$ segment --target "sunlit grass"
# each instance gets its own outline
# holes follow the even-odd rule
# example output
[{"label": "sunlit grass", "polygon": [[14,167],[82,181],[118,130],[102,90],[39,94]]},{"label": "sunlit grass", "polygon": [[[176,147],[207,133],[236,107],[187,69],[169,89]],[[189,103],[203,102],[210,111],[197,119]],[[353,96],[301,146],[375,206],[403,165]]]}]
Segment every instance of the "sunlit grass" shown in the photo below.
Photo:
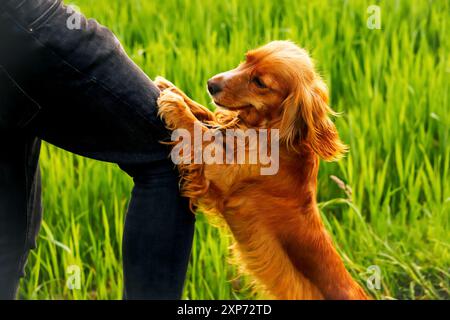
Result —
[{"label": "sunlit grass", "polygon": [[[246,50],[275,39],[291,39],[310,51],[330,88],[332,107],[344,115],[335,121],[343,139],[350,147],[350,153],[339,163],[322,163],[319,180],[319,199],[326,224],[354,277],[364,286],[368,275],[367,268],[372,265],[380,266],[382,274],[381,290],[371,290],[376,298],[419,299],[449,299],[449,269],[450,145],[449,141],[450,41],[448,34],[450,4],[447,0],[425,1],[376,1],[382,9],[382,30],[371,30],[366,27],[368,1],[331,1],[315,0],[279,1],[237,0],[223,1],[205,0],[199,1],[73,0],[86,15],[94,17],[115,32],[132,58],[150,76],[162,75],[171,80],[200,102],[211,107],[205,89],[206,80],[211,76],[234,66],[241,61]],[[81,158],[45,145],[41,159],[44,187],[44,221],[37,249],[31,255],[20,293],[22,299],[120,299],[122,294],[121,244],[124,215],[131,187],[131,180],[115,166]],[[191,299],[238,299],[255,297],[248,288],[249,280],[237,277],[236,267],[227,264],[230,239],[222,232],[209,226],[199,215],[191,262],[183,297]],[[81,290],[69,290],[65,284],[67,265],[81,265],[83,276]],[[339,177],[352,189],[352,200],[330,179],[330,174]]]}]

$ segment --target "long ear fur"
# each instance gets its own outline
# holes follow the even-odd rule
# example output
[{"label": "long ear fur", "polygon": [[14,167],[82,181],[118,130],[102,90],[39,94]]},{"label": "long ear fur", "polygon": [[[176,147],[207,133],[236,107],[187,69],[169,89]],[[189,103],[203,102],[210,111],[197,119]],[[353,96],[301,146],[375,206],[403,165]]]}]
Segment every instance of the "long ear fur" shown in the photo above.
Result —
[{"label": "long ear fur", "polygon": [[332,161],[340,159],[347,150],[347,146],[342,143],[339,137],[336,127],[329,117],[329,115],[338,115],[328,106],[328,92],[325,84],[317,75],[311,84],[297,83],[297,87],[285,101],[283,107],[283,114],[280,131],[280,138],[287,144],[288,148],[298,151],[301,144],[306,142],[321,158],[327,161]]}]

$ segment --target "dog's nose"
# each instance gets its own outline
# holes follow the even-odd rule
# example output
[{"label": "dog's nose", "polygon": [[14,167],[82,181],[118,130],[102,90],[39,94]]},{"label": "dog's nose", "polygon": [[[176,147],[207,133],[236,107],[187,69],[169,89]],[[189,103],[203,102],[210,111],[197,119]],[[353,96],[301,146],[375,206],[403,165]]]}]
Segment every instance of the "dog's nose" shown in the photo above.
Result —
[{"label": "dog's nose", "polygon": [[217,80],[213,78],[210,78],[207,83],[208,90],[212,96],[222,91],[222,87],[220,82]]}]

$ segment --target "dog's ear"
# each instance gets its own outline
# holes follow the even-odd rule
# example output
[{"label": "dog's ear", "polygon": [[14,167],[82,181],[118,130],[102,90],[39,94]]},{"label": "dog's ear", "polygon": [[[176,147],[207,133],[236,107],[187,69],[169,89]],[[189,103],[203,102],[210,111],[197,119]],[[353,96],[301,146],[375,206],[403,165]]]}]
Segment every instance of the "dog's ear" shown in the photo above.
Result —
[{"label": "dog's ear", "polygon": [[283,103],[283,114],[280,129],[280,139],[285,142],[290,149],[297,150],[302,143],[308,143],[313,150],[323,159],[327,161],[339,160],[347,150],[347,146],[342,143],[340,139],[336,128],[329,115],[338,115],[328,106],[328,92],[325,84],[317,75],[311,84],[296,83],[296,87]]}]

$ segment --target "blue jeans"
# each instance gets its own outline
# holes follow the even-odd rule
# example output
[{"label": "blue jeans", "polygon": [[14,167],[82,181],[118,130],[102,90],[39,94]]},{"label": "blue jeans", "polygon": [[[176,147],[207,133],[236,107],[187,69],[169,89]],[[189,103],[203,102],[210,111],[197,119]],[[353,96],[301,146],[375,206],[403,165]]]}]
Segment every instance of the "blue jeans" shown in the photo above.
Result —
[{"label": "blue jeans", "polygon": [[180,299],[190,253],[195,219],[189,211],[187,200],[180,197],[178,187],[178,174],[168,157],[168,148],[158,142],[169,138],[169,134],[157,115],[156,100],[160,92],[151,81],[128,57],[114,35],[94,20],[88,20],[77,14],[81,28],[68,28],[67,20],[74,15],[58,0],[0,0],[0,140],[1,144],[0,165],[0,299],[13,299],[16,295],[20,276],[24,275],[24,266],[30,249],[34,248],[41,220],[39,154],[41,139],[67,150],[94,159],[116,163],[133,178],[135,184],[126,218],[123,244],[125,289],[124,297],[128,299]]}]

